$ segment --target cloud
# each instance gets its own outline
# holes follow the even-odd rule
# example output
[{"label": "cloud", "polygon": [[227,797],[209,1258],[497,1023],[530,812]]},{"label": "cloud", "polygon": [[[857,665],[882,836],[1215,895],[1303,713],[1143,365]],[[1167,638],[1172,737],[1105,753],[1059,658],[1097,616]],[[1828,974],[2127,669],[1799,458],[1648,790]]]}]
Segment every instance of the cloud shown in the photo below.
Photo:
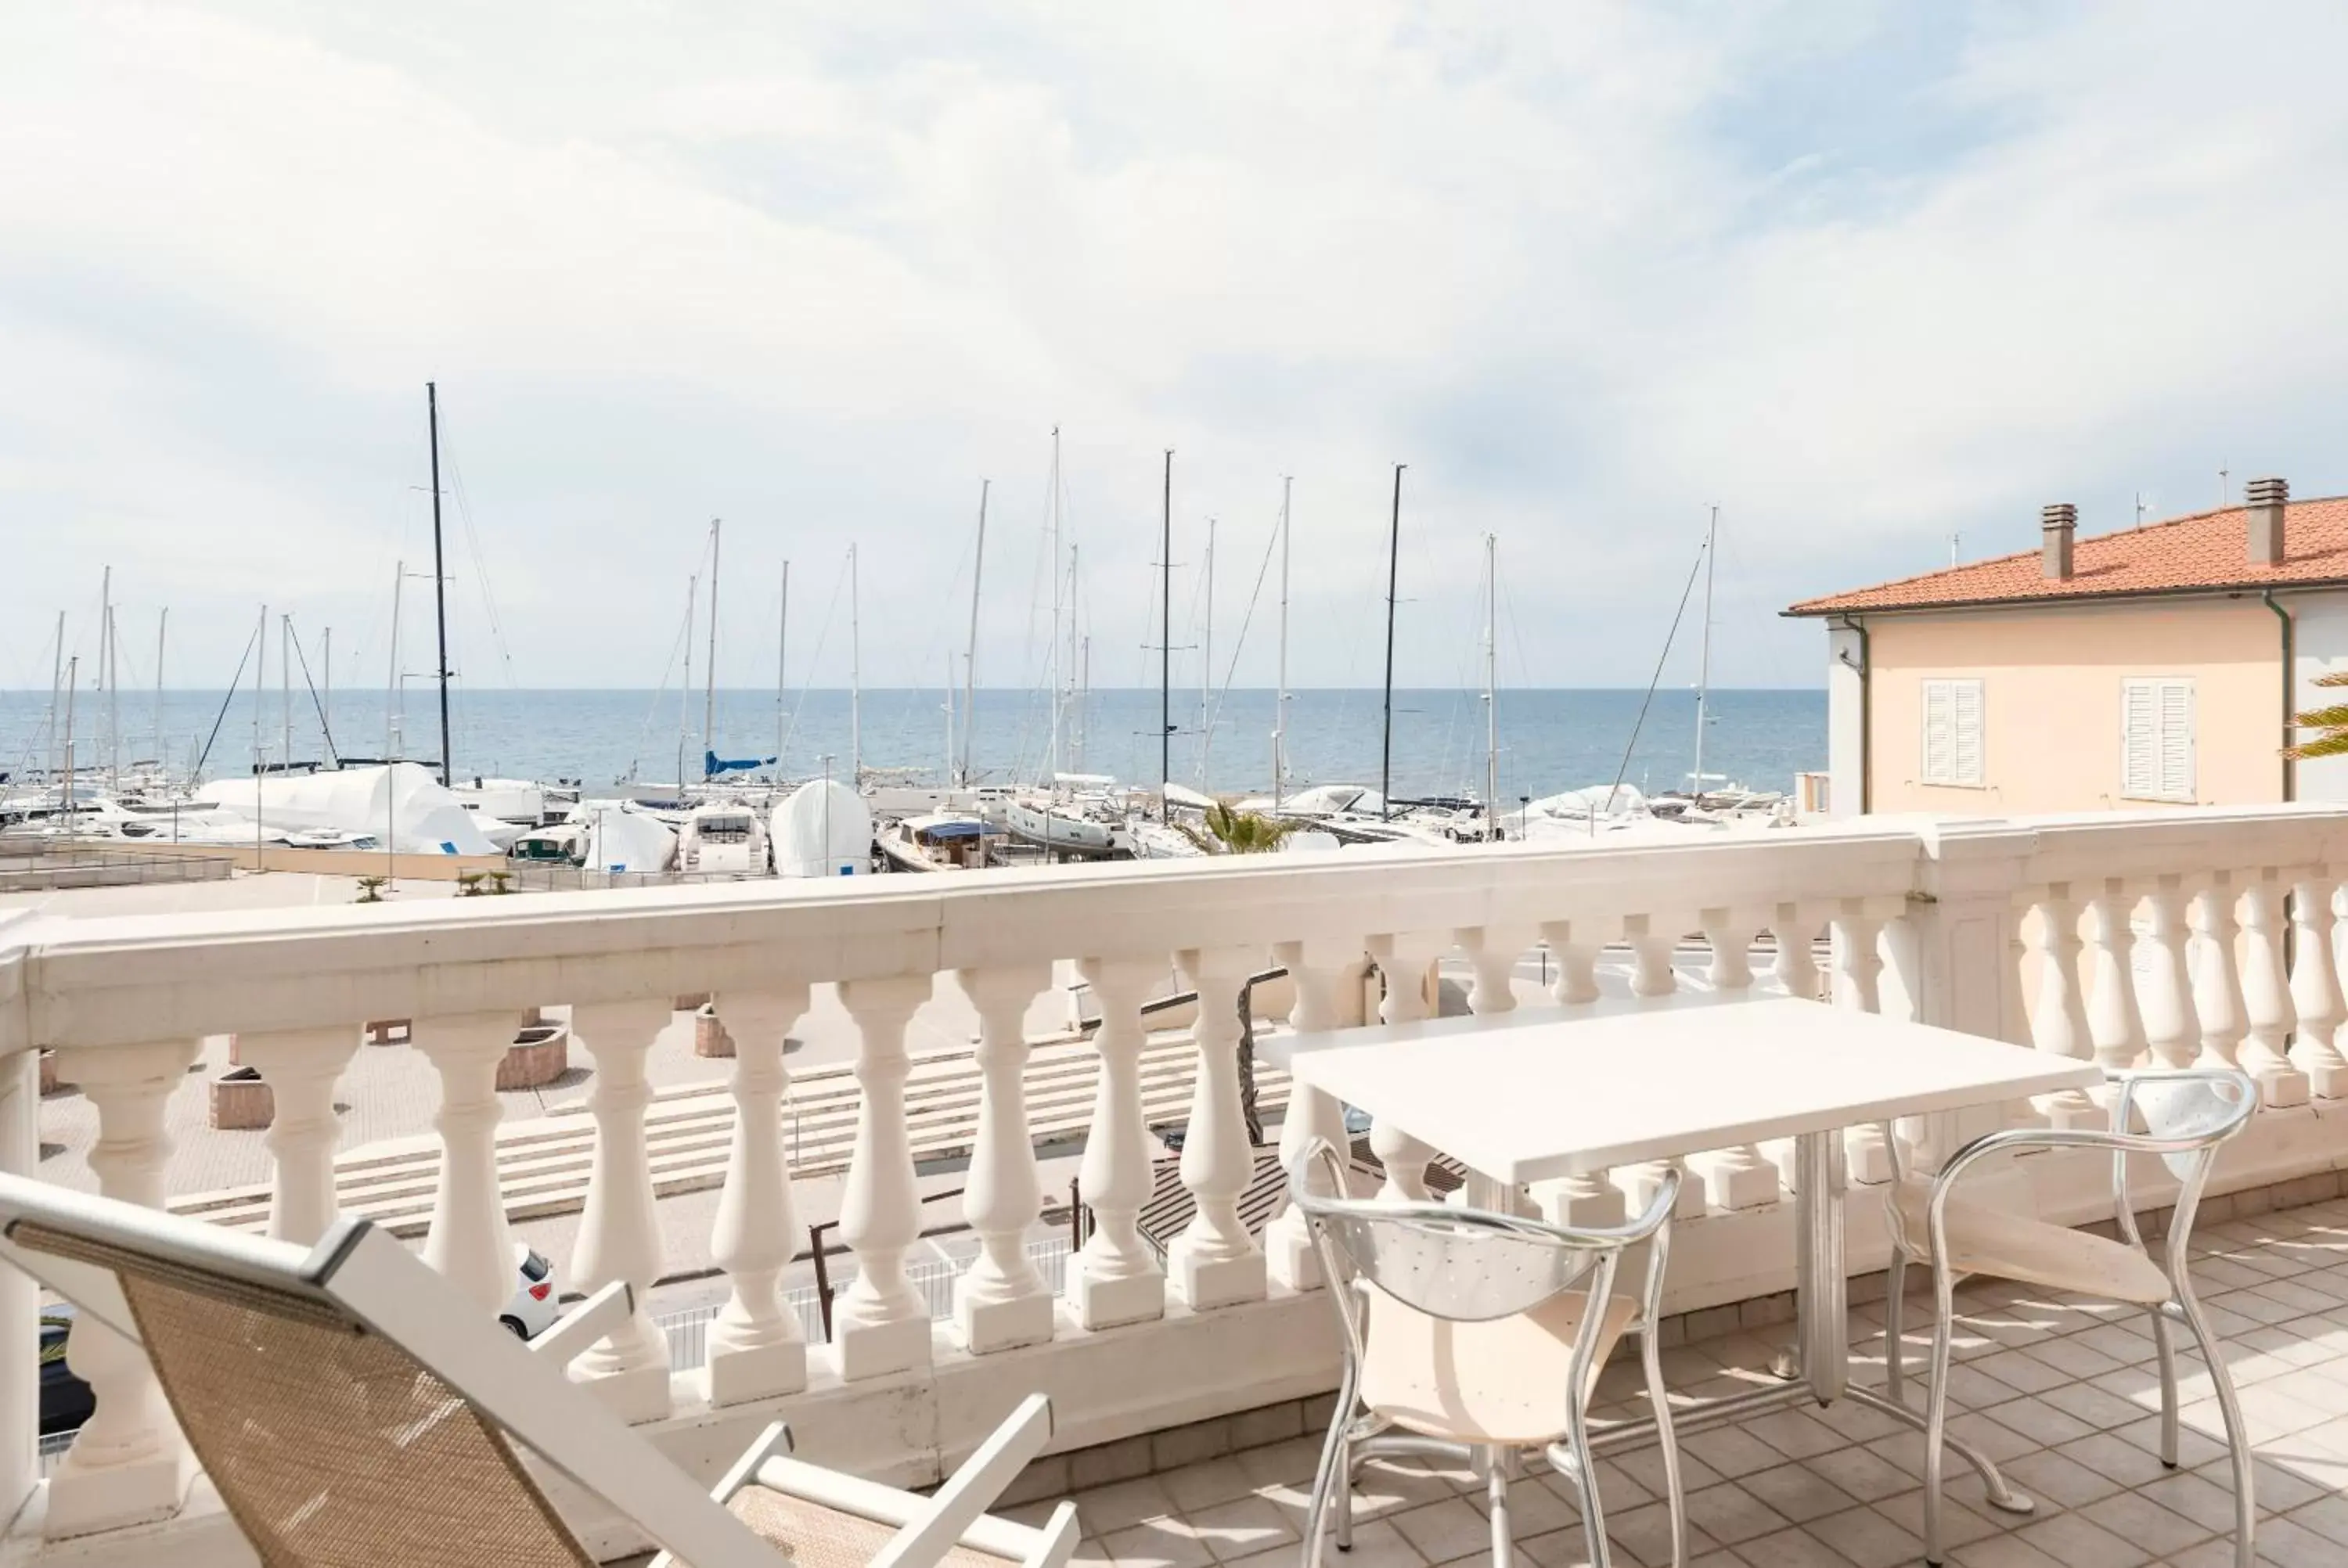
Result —
[{"label": "cloud", "polygon": [[[663,676],[708,517],[726,518],[727,677],[766,680],[775,578],[791,558],[806,625],[859,542],[869,682],[933,682],[960,640],[978,479],[996,481],[979,669],[990,683],[1033,678],[1050,428],[1063,428],[1068,537],[1081,545],[1097,672],[1140,678],[1163,448],[1176,448],[1177,637],[1209,516],[1220,518],[1219,615],[1233,627],[1289,475],[1297,477],[1293,668],[1305,684],[1369,678],[1393,462],[1407,461],[1402,674],[1447,682],[1464,666],[1483,531],[1497,533],[1529,684],[1643,682],[1712,502],[1726,534],[1715,644],[1741,682],[1816,683],[1818,635],[1774,616],[1791,599],[1933,565],[1958,531],[1971,552],[2027,546],[2040,502],[2073,498],[2091,526],[2128,522],[2137,490],[2176,511],[2214,499],[2218,467],[2288,473],[2302,494],[2348,487],[2329,467],[2348,295],[2331,277],[2348,227],[2348,109],[2327,80],[2348,16],[2314,5],[2219,14],[2184,5],[1932,12],[1890,6],[1020,6],[678,15],[615,2],[561,9],[328,14],[288,5],[39,7],[10,16],[0,56],[0,342],[2,682],[39,685],[57,609],[88,653],[97,567],[110,560],[135,617],[171,603],[178,682],[224,682],[260,600],[337,627],[338,680],[380,680],[393,562],[427,555],[421,382],[437,378],[470,536],[456,538],[459,663],[528,685],[652,685]],[[1252,632],[1240,680],[1269,678],[1269,640]],[[837,637],[814,676],[845,682]]]}]

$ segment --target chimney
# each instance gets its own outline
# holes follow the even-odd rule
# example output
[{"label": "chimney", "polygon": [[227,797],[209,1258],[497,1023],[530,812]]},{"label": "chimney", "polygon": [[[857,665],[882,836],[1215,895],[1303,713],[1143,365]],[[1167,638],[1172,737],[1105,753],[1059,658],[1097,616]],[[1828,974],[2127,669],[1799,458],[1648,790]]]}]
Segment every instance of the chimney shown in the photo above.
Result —
[{"label": "chimney", "polygon": [[2284,518],[2289,494],[2288,481],[2278,477],[2253,479],[2247,485],[2247,518],[2248,560],[2254,565],[2279,565],[2285,559]]},{"label": "chimney", "polygon": [[2047,579],[2069,579],[2073,575],[2073,552],[2076,517],[2076,507],[2068,503],[2048,505],[2042,509],[2042,574]]}]

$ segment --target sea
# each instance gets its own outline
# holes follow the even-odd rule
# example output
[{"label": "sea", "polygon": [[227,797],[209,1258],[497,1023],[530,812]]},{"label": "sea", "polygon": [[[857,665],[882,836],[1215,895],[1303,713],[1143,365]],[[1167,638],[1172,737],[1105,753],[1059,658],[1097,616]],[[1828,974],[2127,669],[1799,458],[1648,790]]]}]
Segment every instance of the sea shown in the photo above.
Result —
[{"label": "sea", "polygon": [[[757,777],[847,777],[853,758],[911,782],[935,782],[965,743],[961,696],[932,688],[794,692],[719,690],[713,704],[702,692],[491,689],[452,692],[449,729],[455,776],[646,783],[700,777],[705,749],[729,760],[755,760]],[[1376,784],[1386,775],[1398,799],[1484,794],[1488,731],[1497,735],[1500,799],[1510,803],[1621,778],[1650,794],[1684,786],[1696,762],[1697,694],[1673,690],[1501,690],[1488,719],[1481,692],[1416,689],[1395,692],[1389,752],[1379,690],[1292,691],[1285,723],[1291,788],[1323,783]],[[128,693],[77,692],[71,722],[75,753],[84,767],[164,758],[175,776],[246,774],[257,752],[270,764],[391,755],[428,762],[439,757],[439,712],[430,691],[263,693],[245,691]],[[1177,692],[1163,708],[1158,691],[1095,690],[1061,704],[1058,769],[1153,784],[1164,768],[1175,781],[1218,794],[1264,791],[1272,784],[1276,693],[1267,689]],[[1708,694],[1703,744],[1703,771],[1756,788],[1791,791],[1795,773],[1826,767],[1827,702],[1823,690],[1721,689]],[[1046,771],[1053,756],[1053,702],[1042,692],[982,688],[966,730],[970,765],[980,782],[1029,782]],[[0,692],[0,775],[44,767],[59,731],[45,692]]]}]

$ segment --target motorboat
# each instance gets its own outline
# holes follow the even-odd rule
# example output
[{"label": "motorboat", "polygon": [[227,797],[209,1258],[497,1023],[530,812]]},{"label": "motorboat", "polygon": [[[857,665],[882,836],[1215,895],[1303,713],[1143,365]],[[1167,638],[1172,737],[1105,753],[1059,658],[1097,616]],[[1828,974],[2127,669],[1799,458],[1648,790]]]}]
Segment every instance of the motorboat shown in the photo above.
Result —
[{"label": "motorboat", "polygon": [[767,835],[756,812],[746,804],[713,803],[697,806],[686,819],[679,836],[678,857],[681,870],[702,875],[766,876],[769,872]]},{"label": "motorboat", "polygon": [[890,869],[907,872],[933,872],[983,868],[989,862],[989,839],[997,834],[983,819],[969,814],[942,813],[906,817],[886,826],[875,841]]}]

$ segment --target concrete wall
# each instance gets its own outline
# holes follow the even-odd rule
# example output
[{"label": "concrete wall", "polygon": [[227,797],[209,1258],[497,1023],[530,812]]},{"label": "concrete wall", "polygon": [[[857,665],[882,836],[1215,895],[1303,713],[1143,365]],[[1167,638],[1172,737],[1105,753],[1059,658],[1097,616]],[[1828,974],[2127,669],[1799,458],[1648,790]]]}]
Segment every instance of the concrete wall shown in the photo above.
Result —
[{"label": "concrete wall", "polygon": [[1829,815],[1836,817],[1856,816],[1868,809],[1864,787],[1866,748],[1866,684],[1867,639],[1855,626],[1828,625],[1828,651]]},{"label": "concrete wall", "polygon": [[[2256,599],[2217,599],[2044,609],[1957,611],[1869,618],[1871,811],[1993,815],[2150,807],[2120,794],[2122,682],[2130,677],[2190,677],[2196,688],[2196,799],[2202,804],[2250,804],[2281,800],[2281,626],[2272,612]],[[1979,788],[1921,784],[1922,682],[1936,676],[1982,680],[1984,784]],[[2334,639],[2323,644],[2348,658],[2348,647]]]}]

